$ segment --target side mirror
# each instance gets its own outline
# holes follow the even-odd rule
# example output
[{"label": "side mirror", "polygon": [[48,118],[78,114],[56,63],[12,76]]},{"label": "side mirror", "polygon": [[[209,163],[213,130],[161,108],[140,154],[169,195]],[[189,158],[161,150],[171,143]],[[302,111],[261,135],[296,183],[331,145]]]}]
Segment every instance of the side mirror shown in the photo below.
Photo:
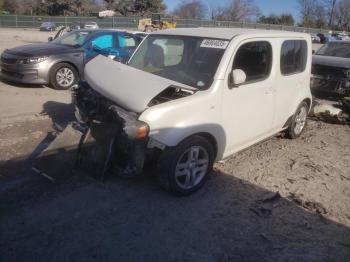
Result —
[{"label": "side mirror", "polygon": [[234,69],[231,73],[230,83],[230,87],[233,88],[233,87],[237,87],[242,84],[246,82],[246,75],[244,71],[240,69]]},{"label": "side mirror", "polygon": [[48,43],[49,42],[53,41],[53,37],[49,37],[48,39]]},{"label": "side mirror", "polygon": [[315,50],[312,50],[312,51],[313,56],[316,52]]}]

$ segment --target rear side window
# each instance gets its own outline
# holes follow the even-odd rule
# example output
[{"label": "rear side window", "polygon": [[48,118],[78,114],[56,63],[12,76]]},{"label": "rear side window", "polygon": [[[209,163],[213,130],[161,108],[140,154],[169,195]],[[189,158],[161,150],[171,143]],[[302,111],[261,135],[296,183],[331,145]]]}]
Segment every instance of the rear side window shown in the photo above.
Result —
[{"label": "rear side window", "polygon": [[239,69],[244,71],[246,75],[246,82],[261,81],[267,78],[270,74],[272,62],[272,49],[271,44],[265,41],[259,41],[255,42],[250,42],[242,45],[238,50],[234,59],[232,70]]},{"label": "rear side window", "polygon": [[304,40],[288,40],[283,42],[281,52],[281,63],[280,61],[282,75],[288,75],[300,73],[304,71],[306,67],[307,57],[307,42]]},{"label": "rear side window", "polygon": [[119,46],[123,48],[135,48],[137,46],[137,42],[136,41],[132,36],[128,35],[124,34],[126,35],[118,35]]}]

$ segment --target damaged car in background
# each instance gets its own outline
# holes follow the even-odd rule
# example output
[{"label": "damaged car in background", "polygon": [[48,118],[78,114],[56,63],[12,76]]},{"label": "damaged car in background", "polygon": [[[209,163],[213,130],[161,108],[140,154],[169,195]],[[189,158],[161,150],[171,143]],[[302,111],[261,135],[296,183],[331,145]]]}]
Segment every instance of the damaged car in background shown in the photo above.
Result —
[{"label": "damaged car in background", "polygon": [[205,182],[212,171],[214,162],[228,157],[283,130],[289,138],[296,138],[301,135],[305,127],[312,100],[310,89],[311,55],[311,36],[302,33],[239,29],[199,28],[168,30],[155,32],[146,37],[130,59],[127,65],[119,63],[102,56],[97,56],[85,66],[85,82],[73,89],[77,118],[79,123],[77,128],[82,134],[79,144],[76,165],[80,168],[90,171],[95,170],[102,177],[108,174],[114,174],[124,177],[133,177],[141,174],[148,163],[156,163],[159,183],[165,189],[177,195],[188,195],[199,189]]},{"label": "damaged car in background", "polygon": [[103,55],[115,60],[126,62],[144,37],[138,33],[130,33],[126,31],[111,29],[96,30],[92,29],[77,30],[64,34],[64,27],[58,33],[54,40],[51,36],[48,43],[42,43],[19,46],[11,49],[7,49],[1,54],[0,67],[0,75],[2,79],[11,82],[27,84],[50,85],[54,88],[60,90],[64,90],[69,89],[80,80],[83,79],[85,63],[94,57],[99,54]]},{"label": "damaged car in background", "polygon": [[336,41],[330,42],[325,45],[319,49],[317,53],[313,55],[312,68],[312,89],[316,92],[321,92],[343,97],[350,95],[350,41]]}]

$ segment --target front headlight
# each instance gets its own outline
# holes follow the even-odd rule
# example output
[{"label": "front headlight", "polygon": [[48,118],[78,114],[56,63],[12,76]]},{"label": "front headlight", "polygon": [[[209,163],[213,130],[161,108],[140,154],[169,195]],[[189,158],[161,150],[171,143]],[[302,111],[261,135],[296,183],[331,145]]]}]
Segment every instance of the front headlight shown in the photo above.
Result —
[{"label": "front headlight", "polygon": [[43,57],[33,57],[21,59],[18,60],[19,65],[20,64],[34,64],[39,63],[45,61],[48,57],[49,56],[45,56]]},{"label": "front headlight", "polygon": [[135,121],[129,121],[131,122],[125,121],[123,131],[124,129],[124,131],[130,139],[146,139],[148,135],[150,130],[148,124],[142,121],[137,120]]}]

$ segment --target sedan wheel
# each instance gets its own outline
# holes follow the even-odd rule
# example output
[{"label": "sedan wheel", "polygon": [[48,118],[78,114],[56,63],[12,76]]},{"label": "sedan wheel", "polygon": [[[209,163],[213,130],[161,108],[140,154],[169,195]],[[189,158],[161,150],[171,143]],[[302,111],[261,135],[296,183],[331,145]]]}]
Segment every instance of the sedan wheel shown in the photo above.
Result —
[{"label": "sedan wheel", "polygon": [[61,68],[61,69],[57,71],[56,76],[56,80],[59,85],[63,87],[67,87],[71,86],[74,81],[74,74],[71,69],[67,68]]},{"label": "sedan wheel", "polygon": [[51,78],[50,76],[52,86],[56,89],[63,90],[68,89],[71,87],[79,80],[77,72],[73,66],[69,64],[63,63],[62,64],[58,64],[54,66],[51,70]]}]

